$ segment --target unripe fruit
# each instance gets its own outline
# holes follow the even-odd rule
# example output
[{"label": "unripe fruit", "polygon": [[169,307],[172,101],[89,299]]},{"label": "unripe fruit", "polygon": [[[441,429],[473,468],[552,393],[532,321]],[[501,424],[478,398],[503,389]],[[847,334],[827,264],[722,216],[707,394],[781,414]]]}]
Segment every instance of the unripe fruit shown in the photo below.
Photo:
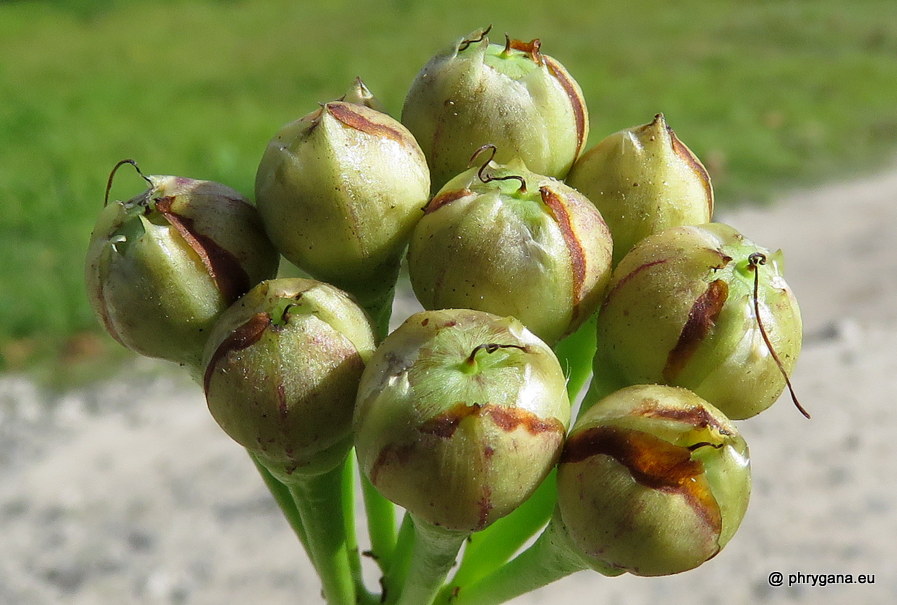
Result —
[{"label": "unripe fruit", "polygon": [[279,256],[265,235],[255,208],[236,191],[218,183],[171,176],[148,176],[149,190],[125,202],[117,201],[106,205],[96,222],[87,251],[85,276],[89,300],[97,316],[111,336],[126,347],[143,355],[165,359],[198,368],[207,335],[220,313],[254,285],[276,274]]},{"label": "unripe fruit", "polygon": [[359,387],[355,422],[357,451],[361,469],[385,497],[402,506],[419,519],[448,530],[467,532],[480,530],[517,507],[535,490],[557,461],[570,415],[563,373],[551,349],[514,319],[470,310],[445,310],[416,313],[383,341],[366,368]]},{"label": "unripe fruit", "polygon": [[205,365],[204,388],[209,409],[217,422],[233,439],[254,453],[271,472],[285,480],[294,473],[311,474],[330,470],[343,460],[352,445],[351,432],[357,386],[366,361],[374,351],[373,328],[367,316],[345,293],[327,284],[300,278],[281,278],[261,283],[224,313],[210,336],[204,357]]},{"label": "unripe fruit", "polygon": [[451,180],[427,205],[424,216],[414,230],[409,248],[409,273],[414,292],[425,309],[470,308],[497,314],[514,316],[547,343],[552,344],[573,331],[596,310],[610,278],[612,245],[610,233],[600,214],[590,202],[577,192],[559,181],[531,172],[518,160],[506,165],[488,164],[479,169],[471,169]]},{"label": "unripe fruit", "polygon": [[649,576],[674,574],[694,568],[717,554],[734,535],[747,509],[750,491],[750,469],[747,445],[732,423],[717,409],[685,389],[652,385],[630,387],[612,394],[589,409],[571,430],[558,469],[558,509],[572,541],[586,558],[632,574]]},{"label": "unripe fruit", "polygon": [[355,103],[331,102],[302,118],[287,125],[271,140],[259,165],[256,180],[257,205],[270,238],[287,259],[316,278],[333,284],[351,293],[367,306],[380,300],[393,286],[410,232],[421,215],[429,193],[429,176],[422,152],[407,129],[389,116]]},{"label": "unripe fruit", "polygon": [[671,227],[708,223],[712,218],[714,199],[709,174],[698,159],[665,122],[663,114],[657,114],[651,123],[617,132],[607,137],[578,158],[565,181],[589,198],[601,212],[608,224],[614,239],[614,264],[618,263],[632,247],[645,237]]},{"label": "unripe fruit", "polygon": [[484,144],[494,144],[499,150],[497,161],[506,163],[519,156],[534,172],[560,178],[564,177],[583,148],[588,135],[588,115],[580,88],[563,66],[554,59],[541,53],[539,39],[528,43],[507,39],[504,45],[488,43],[487,30],[475,32],[433,57],[422,69],[414,81],[404,103],[402,121],[418,140],[430,166],[434,191],[465,169],[471,153]]},{"label": "unripe fruit", "polygon": [[[783,373],[791,374],[801,348],[801,320],[797,301],[782,275],[781,251],[773,254],[751,242],[730,226],[715,223],[674,228],[642,240],[616,267],[598,318],[598,348],[593,369],[603,395],[626,385],[660,383],[688,388],[736,420],[760,413],[775,401],[787,385]],[[760,256],[766,264],[754,264]]]}]

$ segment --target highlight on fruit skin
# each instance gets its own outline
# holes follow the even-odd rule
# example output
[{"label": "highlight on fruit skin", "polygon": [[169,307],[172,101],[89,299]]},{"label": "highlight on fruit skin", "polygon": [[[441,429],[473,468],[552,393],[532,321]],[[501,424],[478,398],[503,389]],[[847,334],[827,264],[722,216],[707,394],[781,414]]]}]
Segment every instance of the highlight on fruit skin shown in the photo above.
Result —
[{"label": "highlight on fruit skin", "polygon": [[558,468],[558,510],[573,544],[587,560],[638,575],[651,576],[675,574],[695,568],[716,555],[732,539],[747,509],[751,486],[748,446],[730,421],[720,411],[687,389],[657,385],[637,385],[615,392],[588,409],[571,429]]},{"label": "highlight on fruit skin", "polygon": [[507,37],[502,45],[490,43],[487,28],[475,31],[435,55],[418,73],[406,97],[402,112],[402,121],[418,140],[430,166],[434,191],[465,169],[471,153],[484,144],[495,144],[498,149],[497,162],[506,163],[518,156],[534,172],[558,178],[564,177],[582,150],[588,137],[589,125],[587,108],[579,85],[558,61],[543,53],[539,39],[525,42]]},{"label": "highlight on fruit skin", "polygon": [[560,181],[529,171],[520,159],[505,165],[490,161],[456,176],[429,202],[413,232],[408,251],[409,278],[417,298],[426,309],[467,308],[515,317],[543,340],[552,345],[575,330],[596,311],[611,275],[612,242],[610,233],[599,211],[583,196]]},{"label": "highlight on fruit skin", "polygon": [[563,372],[551,349],[515,319],[477,311],[457,309],[421,312],[413,315],[384,340],[365,369],[359,387],[355,420],[356,448],[361,470],[385,497],[407,509],[416,518],[448,530],[465,532],[478,531],[516,508],[533,492],[557,462],[570,416]]},{"label": "highlight on fruit skin", "polygon": [[[256,284],[275,275],[279,262],[279,255],[267,238],[255,207],[238,192],[219,183],[173,176],[140,175],[150,184],[147,190],[127,201],[107,202],[98,217],[90,238],[85,263],[85,280],[89,301],[100,322],[112,337],[126,347],[140,354],[176,362],[194,369],[198,368],[207,335],[217,318],[230,304]],[[131,159],[117,163],[110,176],[109,187],[117,169],[124,164],[137,165]]]},{"label": "highlight on fruit skin", "polygon": [[[658,383],[688,388],[724,412],[729,418],[742,419],[753,416],[773,405],[787,385],[785,376],[792,374],[801,349],[802,325],[798,302],[783,276],[782,251],[772,253],[752,242],[732,227],[718,222],[704,225],[672,228],[642,240],[624,258],[615,269],[598,317],[598,347],[594,362],[596,390],[600,396],[627,385]],[[765,259],[765,265],[754,264],[757,253]]]},{"label": "highlight on fruit skin", "polygon": [[229,436],[252,452],[269,471],[287,483],[293,473],[318,474],[334,469],[352,448],[352,421],[358,384],[362,372],[375,347],[372,323],[366,314],[347,294],[328,284],[301,278],[280,278],[262,282],[223,313],[210,335],[204,356],[204,390],[210,413]]},{"label": "highlight on fruit skin", "polygon": [[645,237],[668,228],[684,225],[695,225],[711,222],[714,206],[714,195],[709,174],[695,154],[678,138],[661,113],[656,115],[650,123],[622,130],[606,137],[577,160],[566,179],[567,184],[581,192],[598,207],[608,224],[614,239],[614,264],[618,263],[632,247]]},{"label": "highlight on fruit skin", "polygon": [[387,115],[355,102],[333,101],[283,127],[270,141],[258,167],[255,186],[256,201],[268,235],[285,258],[314,277],[348,291],[367,307],[382,299],[394,284],[411,229],[420,217],[429,196],[430,180],[425,158],[413,136],[402,124]]}]

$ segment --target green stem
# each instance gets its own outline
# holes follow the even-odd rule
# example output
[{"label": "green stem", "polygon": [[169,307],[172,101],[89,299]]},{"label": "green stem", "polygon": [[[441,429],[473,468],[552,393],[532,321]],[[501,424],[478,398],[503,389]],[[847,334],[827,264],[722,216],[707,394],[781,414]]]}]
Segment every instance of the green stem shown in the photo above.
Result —
[{"label": "green stem", "polygon": [[318,475],[302,476],[293,476],[288,486],[300,514],[307,537],[309,554],[322,581],[324,595],[329,605],[356,605],[356,594],[349,554],[342,494],[345,465],[339,465],[334,469]]},{"label": "green stem", "polygon": [[597,312],[587,320],[573,333],[556,344],[554,350],[568,379],[567,388],[571,404],[575,403],[580,392],[591,376],[593,360],[597,346]]},{"label": "green stem", "polygon": [[384,601],[391,604],[396,602],[401,592],[401,588],[405,583],[410,567],[412,551],[415,541],[415,530],[411,515],[406,512],[401,523],[392,559],[389,566],[387,566],[382,580]]},{"label": "green stem", "polygon": [[267,468],[261,464],[253,453],[249,452],[250,457],[264,482],[278,505],[287,521],[301,542],[307,553],[308,551],[308,545],[306,532],[297,508],[289,489],[269,472]]},{"label": "green stem", "polygon": [[585,563],[565,546],[566,537],[563,527],[553,519],[535,542],[512,560],[489,575],[467,586],[448,586],[441,592],[437,601],[438,605],[496,605],[542,587],[587,567]]},{"label": "green stem", "polygon": [[362,493],[369,524],[368,531],[371,544],[371,554],[383,573],[391,567],[395,548],[397,531],[396,524],[395,505],[378,492],[368,478],[362,475],[361,479]]},{"label": "green stem", "polygon": [[379,602],[379,598],[368,591],[364,583],[360,552],[357,538],[355,520],[355,463],[354,456],[349,454],[343,468],[342,485],[342,498],[343,516],[345,525],[346,547],[349,559],[350,572],[354,583],[359,604],[374,604]]},{"label": "green stem", "polygon": [[469,533],[448,530],[414,518],[415,539],[411,555],[411,562],[396,605],[431,605],[456,559],[459,551]]},{"label": "green stem", "polygon": [[471,535],[465,549],[461,564],[450,583],[451,586],[464,586],[470,584],[492,572],[511,558],[523,545],[532,536],[546,525],[554,509],[557,496],[555,471],[553,470],[532,495],[520,506],[508,515],[496,521],[484,530]]},{"label": "green stem", "polygon": [[389,332],[389,327],[395,294],[395,286],[376,300],[366,302],[362,305],[373,321],[375,326],[375,338],[378,343],[384,339]]}]

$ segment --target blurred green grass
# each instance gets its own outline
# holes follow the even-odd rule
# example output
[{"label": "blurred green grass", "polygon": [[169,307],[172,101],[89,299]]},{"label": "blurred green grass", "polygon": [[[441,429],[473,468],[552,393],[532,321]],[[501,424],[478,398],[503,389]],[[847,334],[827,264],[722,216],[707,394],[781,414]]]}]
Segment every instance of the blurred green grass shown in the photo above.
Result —
[{"label": "blurred green grass", "polygon": [[[314,109],[318,103],[340,96],[358,74],[397,116],[406,90],[420,66],[437,50],[486,23],[519,39],[542,38],[543,51],[562,61],[582,85],[591,111],[592,144],[613,131],[648,121],[659,110],[712,171],[719,204],[770,200],[792,187],[824,182],[889,164],[897,144],[897,4],[889,0],[845,3],[832,1],[677,2],[578,0],[526,5],[505,0],[315,2],[226,0],[0,1],[0,309],[0,370],[42,370],[57,377],[77,374],[79,368],[125,355],[99,329],[87,304],[82,283],[82,258],[93,222],[101,206],[107,173],[118,159],[135,157],[146,172],[219,180],[250,195],[256,166],[267,141],[281,125]],[[143,190],[141,179],[119,175],[112,196],[125,199]]]}]

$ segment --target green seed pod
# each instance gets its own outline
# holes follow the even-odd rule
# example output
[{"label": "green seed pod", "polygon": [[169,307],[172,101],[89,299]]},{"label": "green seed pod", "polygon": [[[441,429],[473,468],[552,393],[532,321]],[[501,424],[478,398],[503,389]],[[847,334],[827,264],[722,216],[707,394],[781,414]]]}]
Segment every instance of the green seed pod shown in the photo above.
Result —
[{"label": "green seed pod", "polygon": [[786,386],[785,376],[791,374],[801,348],[802,323],[796,299],[782,276],[782,251],[770,254],[727,225],[712,222],[706,225],[677,227],[649,237],[634,247],[616,268],[598,318],[598,348],[594,365],[596,380],[603,385],[600,395],[627,385],[657,383],[686,387],[722,410],[729,418],[742,419],[755,415],[774,403]]},{"label": "green seed pod", "polygon": [[414,292],[425,309],[469,308],[517,318],[540,338],[551,344],[573,331],[597,309],[611,274],[612,243],[609,231],[600,214],[588,200],[571,188],[556,180],[530,172],[519,160],[507,165],[488,164],[479,169],[468,170],[450,181],[427,205],[424,216],[414,230],[409,248],[409,273]]},{"label": "green seed pod", "polygon": [[474,310],[441,310],[416,313],[383,341],[365,370],[359,386],[355,421],[357,453],[362,471],[385,497],[406,508],[419,519],[452,531],[478,531],[513,510],[535,490],[557,461],[570,415],[563,372],[552,350],[512,317],[503,318]]},{"label": "green seed pod", "polygon": [[222,314],[209,339],[205,352],[204,388],[208,405],[213,417],[228,435],[255,454],[272,473],[286,481],[293,473],[314,474],[330,470],[343,460],[352,446],[351,432],[357,386],[365,363],[375,350],[373,328],[366,314],[343,292],[327,284],[300,278],[281,278],[261,283]]},{"label": "green seed pod", "polygon": [[383,297],[393,286],[410,232],[421,215],[429,194],[429,176],[422,152],[408,130],[391,117],[361,105],[344,102],[332,102],[285,126],[270,142],[259,166],[256,179],[257,204],[267,232],[284,257],[315,277],[349,291],[367,306]]},{"label": "green seed pod", "polygon": [[427,157],[435,190],[466,168],[471,153],[482,145],[492,143],[499,148],[498,162],[506,163],[519,156],[534,172],[560,178],[564,177],[583,148],[588,135],[589,124],[586,106],[579,86],[562,65],[552,58],[541,53],[539,39],[528,43],[507,39],[505,45],[489,44],[487,29],[475,32],[433,57],[422,69],[414,81],[404,103],[402,121],[416,137]]},{"label": "green seed pod", "polygon": [[667,125],[662,114],[657,114],[651,123],[620,131],[607,137],[579,158],[569,173],[566,182],[589,198],[599,209],[610,227],[615,243],[614,264],[618,263],[633,246],[645,237],[671,227],[704,224],[711,220],[714,204],[714,198],[709,174],[698,159]]},{"label": "green seed pod", "polygon": [[145,178],[151,186],[147,191],[125,202],[108,203],[100,214],[91,235],[86,257],[85,279],[90,302],[97,316],[112,337],[126,347],[142,355],[161,358],[198,368],[208,331],[222,311],[254,285],[275,275],[280,257],[267,238],[255,208],[236,191],[218,183],[171,176],[150,176]]},{"label": "green seed pod", "polygon": [[580,417],[569,436],[558,467],[558,510],[570,536],[583,555],[614,568],[645,576],[667,575],[693,569],[718,553],[733,536],[746,512],[750,493],[750,472],[748,447],[731,422],[718,410],[688,390],[666,386],[637,386],[620,390],[597,403]]}]

